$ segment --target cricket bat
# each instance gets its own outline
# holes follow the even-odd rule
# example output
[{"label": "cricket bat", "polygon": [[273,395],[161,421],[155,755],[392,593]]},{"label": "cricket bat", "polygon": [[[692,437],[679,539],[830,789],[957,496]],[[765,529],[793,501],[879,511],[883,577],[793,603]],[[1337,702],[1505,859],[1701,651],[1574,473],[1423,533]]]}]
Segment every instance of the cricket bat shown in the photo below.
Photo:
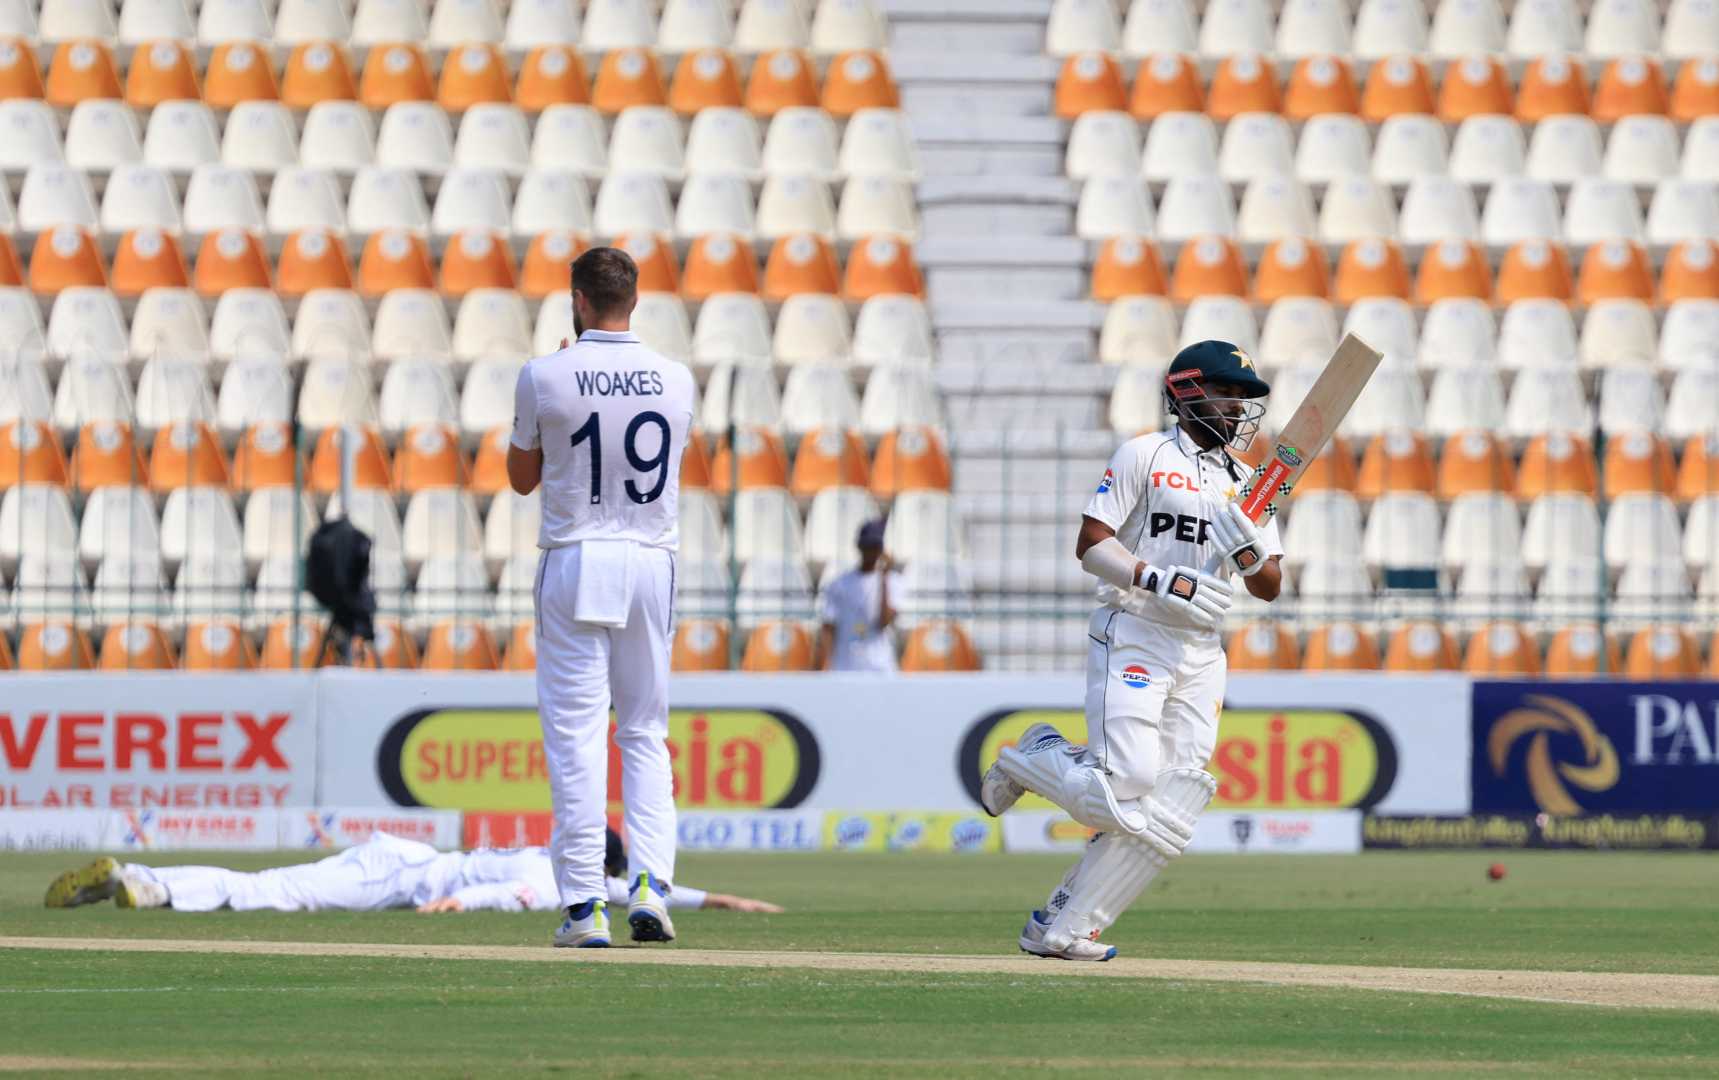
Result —
[{"label": "cricket bat", "polygon": [[1295,483],[1310,462],[1321,452],[1342,421],[1382,359],[1382,355],[1353,334],[1346,334],[1309,392],[1280,433],[1264,465],[1264,471],[1239,503],[1244,513],[1256,523],[1261,522],[1283,485]]}]

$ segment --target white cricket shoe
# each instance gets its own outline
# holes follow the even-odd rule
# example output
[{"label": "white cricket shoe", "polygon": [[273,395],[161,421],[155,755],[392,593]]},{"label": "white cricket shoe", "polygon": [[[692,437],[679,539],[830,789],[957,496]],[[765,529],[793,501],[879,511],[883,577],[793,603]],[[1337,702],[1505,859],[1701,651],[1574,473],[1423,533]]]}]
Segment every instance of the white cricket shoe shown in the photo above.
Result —
[{"label": "white cricket shoe", "polygon": [[668,886],[647,872],[640,872],[631,886],[628,920],[633,940],[639,942],[668,942],[675,940],[675,931],[667,909]]},{"label": "white cricket shoe", "polygon": [[607,911],[607,902],[602,900],[590,900],[581,904],[567,908],[564,921],[554,936],[553,945],[558,948],[606,948],[610,946],[610,922]]},{"label": "white cricket shoe", "polygon": [[1077,938],[1064,948],[1056,949],[1045,943],[1045,935],[1050,925],[1042,911],[1035,910],[1030,915],[1019,938],[1020,949],[1032,955],[1074,961],[1104,962],[1116,957],[1118,950],[1095,939]]},{"label": "white cricket shoe", "polygon": [[110,857],[103,857],[80,869],[68,871],[58,876],[47,890],[44,901],[47,908],[68,908],[99,902],[113,897],[120,887],[120,871],[118,862]]},{"label": "white cricket shoe", "polygon": [[[1025,794],[1027,789],[1005,773],[998,762],[993,762],[981,780],[980,800],[983,808],[990,816],[998,817],[1008,810]],[[1018,748],[1028,748],[1046,740],[1066,741],[1054,727],[1047,723],[1037,723],[1027,729],[1016,744]]]},{"label": "white cricket shoe", "polygon": [[121,876],[113,898],[117,908],[142,909],[160,908],[169,906],[169,893],[167,887],[158,882],[131,876]]}]

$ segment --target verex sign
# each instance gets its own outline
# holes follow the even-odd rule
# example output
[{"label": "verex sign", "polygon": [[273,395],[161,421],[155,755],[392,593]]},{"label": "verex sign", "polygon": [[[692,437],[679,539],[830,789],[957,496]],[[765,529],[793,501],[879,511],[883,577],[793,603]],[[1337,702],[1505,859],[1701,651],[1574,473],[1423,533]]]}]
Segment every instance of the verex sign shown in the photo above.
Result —
[{"label": "verex sign", "polygon": [[306,804],[314,801],[316,729],[310,677],[270,679],[237,676],[165,674],[119,678],[9,675],[0,709],[0,807],[11,809],[61,808],[193,810],[219,808],[243,810]]},{"label": "verex sign", "polygon": [[1588,682],[1481,682],[1474,686],[1472,780],[1475,813],[1544,813],[1560,815],[1699,813],[1719,810],[1719,684],[1708,682],[1649,683],[1592,681]]}]

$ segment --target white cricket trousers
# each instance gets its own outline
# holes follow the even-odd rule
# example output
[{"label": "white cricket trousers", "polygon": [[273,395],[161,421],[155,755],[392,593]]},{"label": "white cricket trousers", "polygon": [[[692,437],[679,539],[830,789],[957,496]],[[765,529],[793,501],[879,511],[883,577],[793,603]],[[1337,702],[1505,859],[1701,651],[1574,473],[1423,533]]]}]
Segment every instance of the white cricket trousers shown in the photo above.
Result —
[{"label": "white cricket trousers", "polygon": [[671,884],[675,868],[676,819],[668,748],[668,683],[675,557],[667,550],[639,545],[633,552],[632,590],[624,629],[581,623],[573,617],[580,562],[579,544],[544,551],[539,562],[536,687],[555,820],[549,849],[563,907],[608,897],[603,865],[606,837],[609,711],[612,703],[616,717],[616,743],[621,756],[625,826],[629,851],[629,883],[642,871]]},{"label": "white cricket trousers", "polygon": [[123,873],[155,881],[167,887],[172,908],[181,912],[205,912],[227,908],[237,911],[267,910],[297,912],[330,910],[373,911],[406,906],[438,853],[427,845],[378,833],[363,843],[319,861],[250,873],[210,866],[151,867],[127,863]]}]

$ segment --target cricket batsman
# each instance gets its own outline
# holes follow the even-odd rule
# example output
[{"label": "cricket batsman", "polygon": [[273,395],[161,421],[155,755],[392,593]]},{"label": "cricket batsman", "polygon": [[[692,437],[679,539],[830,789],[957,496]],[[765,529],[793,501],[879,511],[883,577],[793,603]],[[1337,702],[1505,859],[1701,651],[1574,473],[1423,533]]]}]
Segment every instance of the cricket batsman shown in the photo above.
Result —
[{"label": "cricket batsman", "polygon": [[1016,746],[1005,747],[983,778],[981,798],[987,812],[999,816],[1029,790],[1059,806],[1078,822],[1097,831],[1076,865],[1026,923],[1018,942],[1027,953],[1070,960],[1105,961],[1117,954],[1097,938],[1190,842],[1196,819],[1214,795],[1217,780],[1204,769],[1214,750],[1227,673],[1220,629],[1233,597],[1234,574],[1254,597],[1270,602],[1280,594],[1282,548],[1274,519],[1259,527],[1236,504],[1250,474],[1232,452],[1245,450],[1258,429],[1269,389],[1246,354],[1232,343],[1210,340],[1191,344],[1176,355],[1165,378],[1165,403],[1173,422],[1166,430],[1133,438],[1117,449],[1084,512],[1075,553],[1085,571],[1099,579],[1099,606],[1090,619],[1085,710],[1089,745],[1073,745],[1049,724],[1034,724]]},{"label": "cricket batsman", "polygon": [[638,266],[621,249],[601,247],[582,253],[571,268],[576,340],[571,346],[525,363],[518,378],[507,468],[511,488],[522,496],[541,486],[540,556],[535,589],[538,706],[555,818],[550,850],[565,918],[553,939],[556,947],[607,947],[610,943],[609,900],[603,872],[609,714],[613,704],[621,763],[624,820],[631,847],[627,920],[634,941],[672,941],[676,935],[666,907],[674,875],[676,823],[666,736],[680,465],[692,420],[695,387],[690,369],[650,351],[629,328],[637,297]]}]

